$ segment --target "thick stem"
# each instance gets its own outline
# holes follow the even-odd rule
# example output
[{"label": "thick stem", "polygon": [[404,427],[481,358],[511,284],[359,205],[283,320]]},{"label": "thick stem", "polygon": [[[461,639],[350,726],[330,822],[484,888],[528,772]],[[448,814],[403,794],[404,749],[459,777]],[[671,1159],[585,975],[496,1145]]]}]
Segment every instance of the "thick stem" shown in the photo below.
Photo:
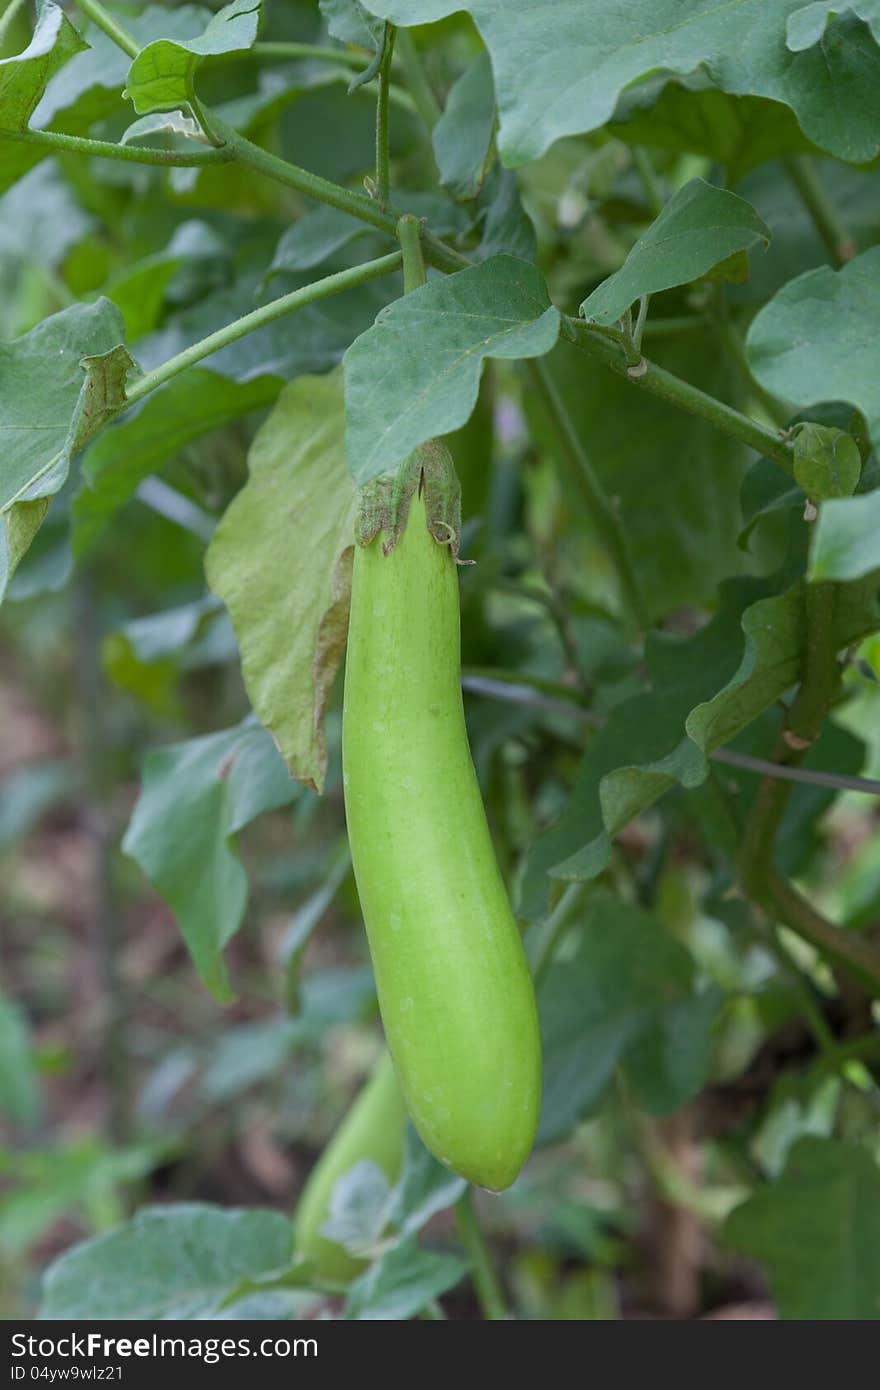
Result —
[{"label": "thick stem", "polygon": [[571,339],[580,350],[603,361],[606,365],[638,387],[689,413],[703,418],[723,433],[745,444],[774,461],[789,474],[793,475],[793,449],[780,435],[643,357],[637,367],[629,366],[619,348],[607,335],[576,320],[568,319],[567,324],[572,328]]},{"label": "thick stem", "polygon": [[614,568],[622,599],[635,626],[641,630],[646,626],[645,610],[627,549],[623,529],[619,518],[592,467],[545,363],[539,359],[527,359],[525,365],[559,441],[564,459],[589,508],[591,519]]},{"label": "thick stem", "polygon": [[768,877],[767,888],[768,903],[776,912],[782,922],[859,980],[876,997],[880,997],[880,952],[866,937],[855,931],[843,930],[832,924],[821,914],[778,872],[772,870]]},{"label": "thick stem", "polygon": [[412,37],[408,29],[399,29],[397,39],[397,49],[407,84],[421,118],[428,130],[433,130],[441,113],[441,109],[425,75],[422,63]]},{"label": "thick stem", "polygon": [[824,719],[837,691],[840,677],[835,640],[834,621],[837,587],[832,581],[807,584],[805,598],[807,621],[807,637],[801,685],[789,711],[786,723],[788,733],[800,744],[812,744],[819,737]]},{"label": "thick stem", "polygon": [[27,129],[22,131],[0,131],[0,140],[9,140],[27,144],[44,146],[54,151],[64,151],[134,163],[166,167],[189,167],[231,162],[234,156],[227,149],[205,149],[188,151],[166,150],[120,144],[49,131]]},{"label": "thick stem", "polygon": [[491,1258],[474,1210],[472,1192],[470,1186],[456,1204],[456,1221],[460,1239],[471,1261],[473,1282],[484,1319],[489,1320],[507,1320],[509,1315]]},{"label": "thick stem", "polygon": [[399,251],[364,264],[330,275],[279,298],[230,323],[184,350],[136,380],[128,392],[124,409],[183,371],[232,342],[298,309],[350,288],[364,284],[400,268],[402,257]]},{"label": "thick stem", "polygon": [[830,199],[816,171],[815,164],[809,156],[792,156],[782,161],[786,172],[811,218],[819,235],[835,264],[841,266],[853,258],[857,251],[854,240],[834,204]]},{"label": "thick stem", "polygon": [[124,51],[132,58],[137,57],[140,51],[140,45],[125,29],[104,7],[99,0],[76,0],[78,8],[91,19],[94,24],[99,28]]},{"label": "thick stem", "polygon": [[409,293],[425,284],[427,280],[421,244],[421,226],[418,218],[411,214],[404,214],[399,220],[397,226],[397,234],[402,253],[404,284],[404,293]]}]

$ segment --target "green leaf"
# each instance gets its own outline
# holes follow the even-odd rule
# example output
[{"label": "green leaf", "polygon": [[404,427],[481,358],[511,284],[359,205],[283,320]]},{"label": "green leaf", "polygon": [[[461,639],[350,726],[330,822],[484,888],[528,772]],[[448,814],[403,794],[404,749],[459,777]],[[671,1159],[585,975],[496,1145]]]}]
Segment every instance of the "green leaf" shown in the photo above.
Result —
[{"label": "green leaf", "polygon": [[260,721],[272,732],[293,775],[319,791],[323,790],[327,759],[323,725],[324,710],[345,645],[350,590],[355,492],[344,466],[341,382],[337,373],[324,378],[301,378],[287,387],[254,441],[249,456],[250,479],[225,513],[208,550],[205,569],[212,589],[226,604],[239,640],[245,684]]},{"label": "green leaf", "polygon": [[42,1104],[39,1079],[25,1016],[16,1003],[4,994],[0,992],[0,1116],[20,1124],[32,1124],[40,1115]]},{"label": "green leaf", "polygon": [[767,1265],[772,1290],[781,1318],[802,1321],[827,1320],[880,1320],[880,1170],[868,1151],[842,1141],[807,1137],[795,1144],[781,1178],[759,1191],[729,1216],[724,1234],[733,1246]]},{"label": "green leaf", "polygon": [[752,369],[763,387],[783,398],[807,406],[823,401],[846,401],[864,413],[874,443],[880,446],[880,359],[874,327],[880,314],[880,246],[864,252],[835,273],[829,266],[810,271],[787,283],[757,315],[749,331],[746,347]]},{"label": "green leaf", "polygon": [[420,1249],[414,1240],[407,1240],[391,1249],[352,1284],[345,1307],[345,1317],[349,1319],[402,1321],[414,1317],[431,1302],[457,1284],[468,1270],[468,1262],[460,1257]]},{"label": "green leaf", "polygon": [[166,467],[187,443],[273,402],[281,385],[276,377],[261,376],[239,385],[206,368],[195,368],[148,397],[139,408],[108,428],[86,451],[82,465],[82,485],[72,504],[72,542],[75,555],[83,556],[94,546],[112,515],[132,497],[143,480]]},{"label": "green leaf", "polygon": [[484,50],[450,88],[445,108],[432,133],[434,152],[442,183],[457,198],[465,200],[475,197],[482,183],[491,148],[495,119],[495,104],[491,65],[488,55]]},{"label": "green leaf", "polygon": [[0,596],[43,520],[51,498],[66,482],[72,457],[124,403],[126,377],[135,364],[121,343],[125,331],[118,309],[104,298],[91,305],[79,304],[50,317],[22,338],[0,346],[0,437],[4,459],[0,490]]},{"label": "green leaf", "polygon": [[580,306],[580,312],[588,322],[608,326],[619,320],[633,303],[642,296],[689,283],[705,275],[730,257],[759,243],[769,244],[770,232],[752,206],[736,195],[697,179],[692,180],[677,192],[629,253],[623,266],[594,290]]},{"label": "green leaf", "polygon": [[292,1231],[289,1221],[277,1211],[218,1209],[202,1203],[180,1203],[168,1206],[142,1209],[129,1223],[72,1248],[52,1263],[45,1276],[41,1317],[45,1319],[86,1320],[104,1319],[193,1320],[213,1318],[242,1281],[258,1279],[291,1264]]},{"label": "green leaf", "polygon": [[299,791],[290,779],[267,732],[249,720],[236,728],[149,752],[144,763],[142,790],[123,841],[123,850],[135,859],[174,913],[204,985],[223,1003],[233,999],[222,951],[242,922],[247,896],[247,877],[235,847],[234,835],[260,813],[289,804]]},{"label": "green leaf", "polygon": [[386,306],[372,327],[352,344],[345,356],[346,450],[352,475],[360,485],[399,464],[421,443],[464,425],[475,405],[484,358],[516,359],[543,355],[553,347],[559,334],[559,311],[550,304],[545,281],[536,267],[508,256],[499,257],[428,284]]},{"label": "green leaf", "polygon": [[696,73],[674,82],[662,74],[623,91],[609,130],[627,143],[679,153],[685,151],[704,155],[723,166],[728,185],[736,185],[750,170],[785,155],[814,152],[816,147],[805,137],[790,107],[760,97],[734,96],[717,89],[706,73]]},{"label": "green leaf", "polygon": [[566,1136],[580,1119],[598,1107],[617,1066],[622,1066],[637,1103],[651,1114],[668,1113],[688,1101],[703,1084],[708,1069],[711,1031],[721,1001],[716,990],[695,992],[693,960],[687,950],[667,933],[660,923],[642,911],[602,895],[591,905],[587,921],[579,928],[576,954],[550,967],[539,993],[544,1055],[543,1099],[538,1141],[549,1144]]},{"label": "green leaf", "polygon": [[850,496],[855,492],[861,474],[862,460],[857,443],[850,434],[836,428],[813,423],[806,423],[794,432],[794,473],[797,481],[809,498],[816,502]]},{"label": "green leaf", "polygon": [[[708,774],[708,754],[728,741],[779,698],[797,681],[806,634],[805,585],[802,581],[780,594],[759,597],[771,586],[767,581],[733,580],[723,586],[720,613],[694,637],[682,640],[659,634],[649,635],[645,659],[653,690],[622,702],[590,743],[568,804],[556,825],[536,842],[530,856],[523,888],[523,912],[529,916],[541,915],[547,904],[546,874],[557,880],[591,880],[608,865],[612,836],[677,782],[686,788],[699,787]],[[880,627],[880,574],[875,572],[860,582],[840,589],[835,615],[835,648],[840,648]]]},{"label": "green leaf", "polygon": [[259,24],[260,0],[232,0],[215,14],[198,37],[180,43],[162,37],[142,48],[129,69],[124,96],[131,100],[137,113],[143,115],[156,111],[171,110],[193,103],[194,97],[193,83],[196,70],[202,58],[250,49],[256,38]]},{"label": "green leaf", "polygon": [[865,495],[831,500],[822,505],[812,536],[808,577],[811,581],[830,580],[842,581],[859,579],[880,567],[880,489]]},{"label": "green leaf", "polygon": [[880,148],[877,95],[880,90],[880,50],[854,5],[842,6],[820,43],[798,52],[786,46],[787,21],[798,0],[730,0],[720,8],[714,0],[655,0],[636,6],[629,0],[557,0],[552,6],[535,4],[532,0],[370,0],[372,12],[399,25],[427,24],[463,8],[470,13],[491,55],[500,111],[500,145],[506,164],[517,165],[538,158],[559,137],[596,130],[608,121],[623,90],[658,72],[687,75],[702,67],[724,92],[768,98],[789,105],[807,137],[841,159],[859,163],[872,159]]},{"label": "green leaf", "polygon": [[31,42],[21,54],[0,60],[0,128],[19,131],[25,129],[50,79],[72,56],[87,47],[60,7],[49,0],[43,0],[38,6],[37,21]]}]

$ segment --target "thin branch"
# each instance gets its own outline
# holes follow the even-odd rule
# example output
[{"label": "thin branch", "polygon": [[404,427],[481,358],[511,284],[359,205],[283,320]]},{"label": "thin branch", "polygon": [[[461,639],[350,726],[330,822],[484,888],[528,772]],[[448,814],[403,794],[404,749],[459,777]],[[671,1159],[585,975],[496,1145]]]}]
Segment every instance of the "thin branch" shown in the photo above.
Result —
[{"label": "thin branch", "polygon": [[388,204],[390,196],[390,144],[389,95],[391,64],[395,40],[396,29],[393,25],[387,24],[384,31],[384,47],[378,73],[378,87],[376,109],[376,198],[383,209]]},{"label": "thin branch", "polygon": [[852,791],[868,795],[880,796],[880,780],[819,771],[767,760],[721,748],[712,753],[712,758],[716,761],[773,778],[834,789]]},{"label": "thin branch", "polygon": [[395,252],[352,268],[332,274],[278,298],[254,310],[193,344],[136,380],[128,392],[124,408],[134,403],[188,368],[232,342],[298,309],[345,290],[361,285],[399,269],[402,261],[401,252]]},{"label": "thin branch", "polygon": [[120,48],[132,58],[136,58],[140,51],[140,46],[133,36],[110,14],[98,0],[76,0],[78,8]]},{"label": "thin branch", "polygon": [[[261,148],[233,129],[213,111],[209,116],[210,127],[223,141],[236,161],[303,194],[351,215],[396,239],[399,214],[390,208],[382,209],[376,201],[316,175]],[[449,272],[468,267],[470,260],[430,234],[423,234],[422,243],[427,260],[438,268]]]},{"label": "thin branch", "polygon": [[229,149],[167,150],[138,146],[117,144],[112,142],[65,134],[60,132],[27,129],[19,131],[0,130],[0,139],[41,146],[57,151],[65,151],[131,163],[165,167],[189,167],[228,163],[235,157]]},{"label": "thin branch", "polygon": [[605,332],[597,330],[577,319],[567,318],[568,337],[579,349],[595,357],[636,386],[691,414],[701,417],[723,433],[745,444],[774,461],[789,474],[793,476],[793,451],[791,445],[775,432],[643,357],[637,366],[628,366],[625,356]]}]

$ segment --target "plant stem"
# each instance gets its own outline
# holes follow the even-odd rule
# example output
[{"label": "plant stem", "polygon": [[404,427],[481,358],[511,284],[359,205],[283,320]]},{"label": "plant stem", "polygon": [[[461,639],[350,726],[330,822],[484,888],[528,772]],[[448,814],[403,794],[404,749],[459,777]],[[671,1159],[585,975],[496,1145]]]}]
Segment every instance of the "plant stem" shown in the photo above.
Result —
[{"label": "plant stem", "polygon": [[427,129],[432,131],[441,113],[441,109],[425,75],[421,61],[413,39],[408,29],[400,28],[397,37],[397,50],[408,86],[419,114]]},{"label": "plant stem", "polygon": [[332,274],[272,301],[256,309],[200,340],[136,380],[128,392],[124,408],[128,407],[191,366],[234,341],[297,309],[378,278],[400,268],[402,260],[401,252],[395,252],[378,259]]},{"label": "plant stem", "polygon": [[774,778],[830,788],[836,790],[845,790],[875,796],[880,795],[880,780],[834,773],[827,773],[783,763],[776,763],[724,748],[712,751],[711,758],[718,762]]},{"label": "plant stem", "polygon": [[807,621],[807,636],[801,685],[788,713],[787,730],[800,742],[811,744],[819,737],[824,719],[838,688],[839,678],[834,627],[834,619],[837,589],[833,582],[807,583],[805,597]]},{"label": "plant stem", "polygon": [[421,245],[421,228],[419,219],[412,214],[403,214],[397,223],[397,235],[401,247],[405,295],[426,284],[427,279]]},{"label": "plant stem", "polygon": [[767,893],[769,904],[777,913],[782,922],[859,980],[876,997],[880,997],[880,951],[866,938],[857,932],[838,928],[813,908],[806,898],[801,894],[777,871],[771,870],[768,876]]},{"label": "plant stem", "polygon": [[579,349],[603,361],[606,365],[638,387],[689,413],[703,418],[723,433],[747,445],[776,463],[788,474],[793,475],[793,449],[778,434],[698,388],[642,357],[637,367],[630,367],[617,345],[604,334],[578,320],[569,318],[565,321],[574,331],[568,336]]},{"label": "plant stem", "polygon": [[484,1318],[488,1320],[507,1320],[509,1316],[495,1271],[492,1264],[488,1249],[474,1211],[472,1190],[469,1186],[456,1204],[456,1222],[459,1235],[466,1252],[471,1261],[473,1282]]},{"label": "plant stem", "polygon": [[[209,117],[212,130],[222,139],[236,161],[304,194],[350,215],[395,238],[399,215],[391,209],[382,209],[375,200],[354,192],[286,161],[258,146],[226,124],[219,116],[212,112]],[[427,233],[422,239],[427,259],[441,270],[455,271],[470,265],[468,259]]]},{"label": "plant stem", "polygon": [[783,161],[784,168],[810,216],[817,231],[836,266],[842,266],[855,256],[857,249],[854,241],[834,204],[829,197],[816,170],[813,160],[808,156],[791,156]]},{"label": "plant stem", "polygon": [[112,142],[64,134],[60,132],[27,129],[22,131],[0,131],[0,140],[10,140],[28,144],[45,146],[53,150],[64,151],[134,163],[167,167],[189,167],[231,162],[233,154],[223,149],[206,149],[187,151],[167,150],[117,144]]},{"label": "plant stem", "polygon": [[85,14],[120,48],[133,58],[137,57],[140,51],[140,45],[125,29],[104,7],[99,0],[76,0],[77,6]]},{"label": "plant stem", "polygon": [[633,623],[640,630],[646,626],[644,607],[626,545],[625,535],[619,518],[592,467],[554,382],[543,359],[527,359],[525,365],[558,438],[563,456],[587,503],[593,524],[614,567],[622,599]]},{"label": "plant stem", "polygon": [[738,370],[743,381],[775,425],[783,430],[794,411],[765,390],[753,375],[740,334],[730,319],[726,302],[719,286],[715,302],[714,327],[731,360]]},{"label": "plant stem", "polygon": [[383,209],[388,204],[390,196],[390,144],[389,99],[390,74],[396,31],[393,25],[387,25],[385,31],[385,47],[379,69],[376,111],[376,198]]}]

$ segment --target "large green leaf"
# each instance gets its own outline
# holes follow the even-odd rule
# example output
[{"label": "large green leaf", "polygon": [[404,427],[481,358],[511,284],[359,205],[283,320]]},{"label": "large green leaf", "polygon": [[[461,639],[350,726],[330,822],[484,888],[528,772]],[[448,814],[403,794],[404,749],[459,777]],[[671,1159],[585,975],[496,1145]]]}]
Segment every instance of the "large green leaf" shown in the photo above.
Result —
[{"label": "large green leaf", "polygon": [[864,413],[875,444],[880,446],[880,358],[875,327],[880,311],[880,247],[871,248],[836,272],[826,266],[806,273],[785,285],[754,319],[748,334],[747,351],[754,374],[769,391],[806,407],[823,401],[846,401]]},{"label": "large green leaf", "polygon": [[203,982],[221,1002],[233,999],[222,951],[241,924],[247,899],[247,878],[235,845],[234,835],[262,812],[289,804],[298,793],[297,784],[289,777],[268,734],[250,719],[235,728],[150,752],[145,758],[141,793],[124,838],[123,850],[135,859],[173,911]]},{"label": "large green leaf", "polygon": [[131,1221],[108,1233],[74,1246],[51,1264],[44,1278],[42,1318],[87,1321],[93,1319],[181,1320],[211,1319],[244,1280],[255,1280],[284,1269],[292,1260],[292,1227],[282,1213],[257,1209],[218,1209],[202,1203],[179,1203],[168,1206],[142,1209]]},{"label": "large green leaf", "polygon": [[501,147],[507,164],[519,164],[538,157],[559,137],[597,129],[610,119],[622,90],[659,71],[687,75],[702,66],[725,92],[764,97],[790,105],[807,137],[839,158],[857,162],[871,160],[880,147],[880,50],[868,25],[856,17],[865,6],[834,6],[838,13],[823,34],[823,23],[796,21],[792,36],[787,29],[789,17],[805,10],[803,0],[730,0],[720,7],[715,0],[650,0],[635,6],[631,0],[556,0],[552,6],[517,0],[370,0],[371,11],[400,25],[414,25],[434,21],[463,8],[470,12],[491,54],[499,99]]},{"label": "large green leaf", "polygon": [[840,1141],[820,1138],[804,1138],[793,1147],[783,1174],[776,1182],[760,1190],[730,1215],[724,1231],[731,1244],[765,1264],[781,1318],[795,1320],[880,1320],[880,1170],[868,1151]]},{"label": "large green leaf", "polygon": [[52,496],[65,484],[73,455],[87,443],[124,402],[126,377],[134,364],[123,345],[124,327],[117,307],[102,298],[92,305],[79,304],[48,318],[24,337],[0,346],[0,439],[3,453],[0,468],[0,597],[44,518]]},{"label": "large green leaf", "polygon": [[322,791],[327,760],[323,726],[324,710],[345,644],[350,590],[355,492],[345,467],[341,380],[334,374],[323,378],[303,377],[287,387],[255,439],[249,455],[250,479],[226,512],[211,543],[205,568],[213,591],[226,603],[240,643],[244,678],[255,711],[274,736],[293,776]]},{"label": "large green leaf", "polygon": [[706,274],[722,261],[759,243],[769,244],[770,232],[750,204],[726,190],[717,188],[698,178],[684,185],[667,203],[660,214],[632,248],[620,270],[610,276],[581,303],[580,311],[587,321],[606,326],[615,323],[637,299],[644,295],[687,284]]},{"label": "large green leaf", "polygon": [[345,355],[346,450],[352,475],[361,484],[401,463],[419,444],[465,424],[476,402],[483,359],[537,357],[551,350],[559,334],[559,311],[550,304],[545,281],[535,266],[508,256],[498,256],[482,264],[434,281],[392,303],[380,313],[373,327],[359,337]]},{"label": "large green leaf", "polygon": [[695,992],[694,964],[687,950],[667,933],[661,923],[639,910],[603,896],[591,905],[585,924],[578,924],[576,953],[550,967],[539,993],[544,1055],[543,1101],[539,1141],[552,1142],[566,1136],[580,1119],[598,1108],[617,1067],[621,1065],[638,1104],[651,1113],[669,1113],[690,1099],[704,1082],[708,1066],[711,1030],[721,999],[716,991]]}]

